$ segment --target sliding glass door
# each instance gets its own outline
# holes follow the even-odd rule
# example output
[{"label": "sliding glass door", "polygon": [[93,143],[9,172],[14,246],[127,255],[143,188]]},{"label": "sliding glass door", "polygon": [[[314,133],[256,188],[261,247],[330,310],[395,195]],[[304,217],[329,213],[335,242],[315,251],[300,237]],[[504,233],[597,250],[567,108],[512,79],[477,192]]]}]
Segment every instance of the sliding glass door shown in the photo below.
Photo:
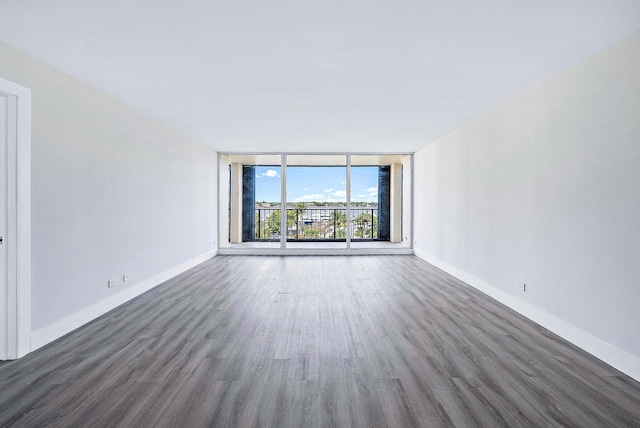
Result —
[{"label": "sliding glass door", "polygon": [[286,155],[287,221],[287,248],[346,248],[348,230],[347,213],[347,155]]},{"label": "sliding glass door", "polygon": [[220,182],[219,205],[227,208],[220,211],[220,224],[228,227],[220,227],[220,248],[313,249],[406,248],[410,246],[410,177],[411,155],[277,154],[220,154]]},{"label": "sliding glass door", "polygon": [[220,204],[228,209],[220,212],[222,225],[225,219],[229,227],[220,231],[221,236],[220,247],[280,248],[281,234],[280,223],[282,198],[281,194],[282,178],[281,155],[221,155],[219,168],[221,184],[220,196]]}]

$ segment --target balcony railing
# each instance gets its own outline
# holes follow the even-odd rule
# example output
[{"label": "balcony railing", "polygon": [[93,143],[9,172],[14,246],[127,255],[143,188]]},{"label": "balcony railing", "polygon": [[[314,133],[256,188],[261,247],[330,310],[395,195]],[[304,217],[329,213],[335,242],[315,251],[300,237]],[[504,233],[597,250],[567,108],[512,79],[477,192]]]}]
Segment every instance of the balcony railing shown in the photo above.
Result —
[{"label": "balcony railing", "polygon": [[[346,241],[347,227],[347,208],[325,207],[308,207],[304,208],[287,208],[287,241]],[[351,208],[350,218],[351,240],[378,240],[378,208],[374,207]],[[255,208],[255,240],[261,241],[280,240],[281,216],[281,210],[277,208]]]}]

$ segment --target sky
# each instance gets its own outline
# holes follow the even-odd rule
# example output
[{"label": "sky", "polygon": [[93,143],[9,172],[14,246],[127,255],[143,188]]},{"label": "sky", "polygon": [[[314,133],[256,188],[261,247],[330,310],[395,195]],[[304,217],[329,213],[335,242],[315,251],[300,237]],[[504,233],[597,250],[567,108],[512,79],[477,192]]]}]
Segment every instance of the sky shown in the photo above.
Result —
[{"label": "sky", "polygon": [[[289,166],[287,170],[287,202],[346,202],[346,167],[311,167]],[[377,202],[378,167],[355,167],[351,167],[351,202]],[[256,201],[280,202],[281,167],[272,166],[256,166]]]}]

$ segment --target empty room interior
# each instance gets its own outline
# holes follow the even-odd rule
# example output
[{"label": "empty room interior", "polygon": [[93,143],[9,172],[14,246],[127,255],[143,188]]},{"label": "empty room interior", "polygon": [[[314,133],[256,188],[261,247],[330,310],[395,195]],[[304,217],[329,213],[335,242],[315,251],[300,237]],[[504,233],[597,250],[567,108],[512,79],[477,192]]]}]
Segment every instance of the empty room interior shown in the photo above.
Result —
[{"label": "empty room interior", "polygon": [[0,426],[234,427],[371,426],[640,427],[640,1],[625,0],[533,2],[465,1],[282,2],[177,0],[89,2],[85,1],[0,0]]}]

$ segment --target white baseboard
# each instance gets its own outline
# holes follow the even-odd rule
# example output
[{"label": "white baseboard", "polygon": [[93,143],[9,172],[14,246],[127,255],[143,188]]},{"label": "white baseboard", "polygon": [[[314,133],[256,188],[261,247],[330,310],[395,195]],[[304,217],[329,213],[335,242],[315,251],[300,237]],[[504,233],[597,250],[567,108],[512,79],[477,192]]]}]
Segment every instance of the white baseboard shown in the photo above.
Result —
[{"label": "white baseboard", "polygon": [[212,250],[185,262],[168,270],[127,288],[123,288],[120,292],[100,301],[77,312],[63,318],[51,324],[41,328],[31,333],[31,352],[63,336],[126,302],[176,276],[213,257],[217,254],[217,250]]},{"label": "white baseboard", "polygon": [[630,354],[550,313],[538,307],[517,298],[501,290],[485,281],[430,255],[422,250],[414,249],[414,254],[420,258],[484,293],[538,324],[542,326],[622,372],[635,379],[640,381],[640,358]]}]

